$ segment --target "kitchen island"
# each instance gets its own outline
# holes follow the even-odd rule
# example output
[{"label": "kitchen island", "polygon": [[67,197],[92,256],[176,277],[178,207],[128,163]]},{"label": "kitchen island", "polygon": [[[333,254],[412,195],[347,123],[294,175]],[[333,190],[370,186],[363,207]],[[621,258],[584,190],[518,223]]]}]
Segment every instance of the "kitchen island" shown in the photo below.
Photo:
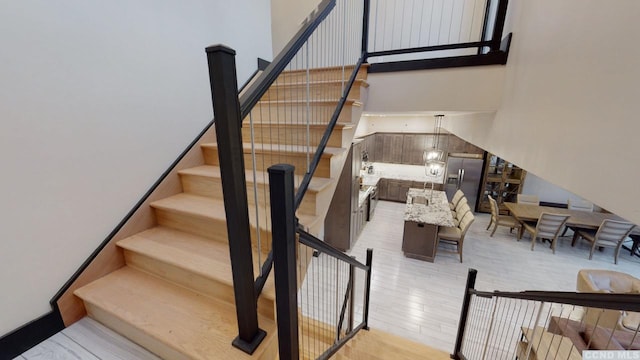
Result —
[{"label": "kitchen island", "polygon": [[407,194],[407,198],[404,219],[404,230],[402,248],[405,256],[422,260],[433,262],[435,258],[437,250],[437,235],[439,226],[454,227],[455,226],[447,198],[445,192],[434,190],[432,195],[430,189],[422,189],[410,188]]}]

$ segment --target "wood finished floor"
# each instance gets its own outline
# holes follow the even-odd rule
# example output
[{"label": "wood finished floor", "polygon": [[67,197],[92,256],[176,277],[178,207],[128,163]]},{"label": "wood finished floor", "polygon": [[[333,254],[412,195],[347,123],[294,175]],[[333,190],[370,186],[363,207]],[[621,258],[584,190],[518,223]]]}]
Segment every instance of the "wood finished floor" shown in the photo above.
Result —
[{"label": "wood finished floor", "polygon": [[446,253],[437,255],[434,264],[404,257],[401,249],[405,203],[380,201],[372,221],[367,223],[350,253],[363,261],[367,248],[374,248],[373,269],[369,323],[371,327],[413,340],[449,352],[453,350],[466,279],[469,267],[478,270],[476,289],[491,291],[496,290],[507,291],[540,290],[575,291],[577,271],[584,268],[606,269],[624,272],[640,278],[640,258],[630,256],[628,251],[621,250],[618,265],[613,264],[613,249],[606,249],[602,252],[596,252],[592,261],[588,260],[589,248],[584,241],[571,248],[571,232],[558,242],[555,256],[548,245],[536,244],[534,251],[530,250],[530,239],[527,234],[520,242],[504,227],[499,227],[494,236],[489,238],[489,231],[485,230],[490,220],[489,214],[477,214],[465,238],[462,264],[456,254]]},{"label": "wood finished floor", "polygon": [[[561,238],[554,256],[547,245],[536,244],[534,252],[530,251],[530,239],[526,237],[519,241],[505,227],[499,227],[492,239],[486,230],[489,220],[489,214],[476,214],[476,219],[467,233],[464,246],[464,263],[460,263],[456,254],[438,254],[434,264],[404,257],[401,250],[405,204],[379,201],[373,221],[367,223],[354,247],[349,253],[364,263],[366,248],[374,248],[370,314],[369,323],[372,328],[394,334],[448,352],[453,349],[468,268],[478,269],[477,288],[483,290],[519,291],[524,290],[546,290],[575,291],[577,271],[584,268],[609,269],[628,273],[640,279],[640,258],[630,256],[628,251],[622,250],[618,265],[613,264],[613,249],[596,252],[592,261],[588,260],[589,249],[586,243],[580,243],[574,248],[570,247],[571,237]],[[152,354],[92,320],[85,318],[21,355],[15,359],[159,359]]]}]

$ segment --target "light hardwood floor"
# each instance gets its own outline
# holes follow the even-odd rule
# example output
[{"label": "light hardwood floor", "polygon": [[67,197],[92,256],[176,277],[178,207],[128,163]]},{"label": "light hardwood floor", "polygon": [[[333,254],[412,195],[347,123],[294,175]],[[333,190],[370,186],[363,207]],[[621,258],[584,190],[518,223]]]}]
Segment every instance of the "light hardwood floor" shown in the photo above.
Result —
[{"label": "light hardwood floor", "polygon": [[478,213],[465,238],[463,253],[465,263],[460,263],[457,254],[446,253],[437,255],[434,264],[404,257],[401,248],[405,204],[380,201],[373,219],[368,222],[349,254],[364,260],[366,248],[374,248],[370,314],[369,321],[371,327],[416,341],[449,352],[453,351],[468,268],[478,269],[476,289],[491,291],[496,290],[507,291],[540,290],[575,291],[577,271],[584,268],[608,269],[627,273],[640,278],[640,258],[630,256],[628,251],[621,250],[618,266],[613,263],[613,252],[611,248],[594,254],[594,260],[588,261],[589,247],[584,241],[571,248],[571,232],[558,242],[555,256],[548,246],[537,245],[534,251],[530,251],[530,239],[527,235],[520,241],[504,227],[499,227],[494,236],[489,238],[490,231],[485,230],[490,220],[490,215]]},{"label": "light hardwood floor", "polygon": [[[369,321],[371,328],[391,333],[448,352],[453,350],[467,272],[470,267],[478,270],[476,289],[510,291],[539,290],[575,291],[577,271],[583,268],[609,269],[628,273],[640,278],[640,258],[630,256],[628,251],[622,250],[618,265],[613,264],[613,249],[596,252],[592,261],[588,260],[589,248],[585,242],[571,248],[571,236],[560,238],[555,256],[548,247],[538,245],[532,253],[530,249],[530,239],[526,237],[519,241],[504,227],[498,228],[494,237],[489,237],[489,231],[485,230],[489,222],[489,214],[478,214],[466,236],[464,247],[464,263],[460,263],[457,254],[438,254],[434,264],[404,257],[401,248],[405,204],[380,201],[373,220],[367,224],[350,253],[364,263],[366,248],[374,248],[370,314]],[[23,354],[19,359],[157,359],[157,357],[93,321],[85,318]]]}]

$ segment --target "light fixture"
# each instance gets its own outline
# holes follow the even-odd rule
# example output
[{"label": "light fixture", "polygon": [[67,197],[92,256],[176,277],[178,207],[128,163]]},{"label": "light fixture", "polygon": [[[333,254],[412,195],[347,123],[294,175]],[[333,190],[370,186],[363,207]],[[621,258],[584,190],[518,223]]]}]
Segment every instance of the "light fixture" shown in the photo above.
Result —
[{"label": "light fixture", "polygon": [[[435,180],[440,178],[443,174],[445,170],[446,164],[444,161],[444,152],[439,148],[440,132],[441,121],[444,115],[435,115],[434,128],[433,147],[430,149],[426,149],[423,154],[423,159],[425,163],[425,174],[427,179],[431,178],[431,189],[429,203],[432,203],[434,184]],[[425,183],[425,189],[426,187],[426,181]]]},{"label": "light fixture", "polygon": [[426,164],[431,161],[442,161],[444,158],[444,152],[439,148],[440,132],[441,122],[444,115],[434,115],[434,127],[432,148],[424,150],[423,155],[423,160]]}]

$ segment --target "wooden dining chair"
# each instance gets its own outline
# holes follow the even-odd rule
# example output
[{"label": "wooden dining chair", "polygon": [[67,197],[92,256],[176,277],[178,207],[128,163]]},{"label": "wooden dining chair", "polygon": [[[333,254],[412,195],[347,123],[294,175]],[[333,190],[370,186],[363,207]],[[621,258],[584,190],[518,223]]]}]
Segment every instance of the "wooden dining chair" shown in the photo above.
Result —
[{"label": "wooden dining chair", "polygon": [[524,230],[531,233],[532,239],[531,248],[532,252],[537,238],[551,241],[552,252],[555,254],[556,241],[561,229],[571,215],[546,213],[543,212],[540,216],[536,224],[525,222],[522,223]]},{"label": "wooden dining chair", "polygon": [[[568,209],[571,210],[590,212],[593,212],[594,207],[594,203],[590,202],[586,200],[574,200],[568,199],[567,204]],[[569,226],[565,226],[563,231],[560,236],[563,237],[565,236],[568,229],[571,228],[575,235],[576,228]]]},{"label": "wooden dining chair", "polygon": [[462,197],[458,202],[455,209],[453,210],[451,210],[452,217],[455,219],[457,217],[456,213],[461,210],[461,209],[463,205],[468,203],[468,201],[466,197]]},{"label": "wooden dining chair", "polygon": [[460,200],[464,197],[466,196],[464,194],[459,188],[454,194],[450,203],[449,202],[450,210],[454,210]]},{"label": "wooden dining chair", "polygon": [[517,198],[516,199],[518,204],[524,204],[539,205],[540,201],[539,202],[539,198],[537,195],[517,194]]},{"label": "wooden dining chair", "polygon": [[436,244],[437,247],[440,241],[444,243],[456,245],[456,249],[455,253],[459,254],[461,264],[463,261],[463,255],[462,257],[463,245],[464,239],[467,231],[475,219],[473,212],[469,211],[463,217],[457,227],[452,227],[440,226],[438,232],[437,238],[438,244]]},{"label": "wooden dining chair", "polygon": [[460,206],[456,212],[456,216],[454,216],[453,221],[456,225],[456,226],[460,225],[460,223],[466,214],[471,211],[471,207],[470,209],[468,202],[467,204],[466,202]]},{"label": "wooden dining chair", "polygon": [[493,237],[494,233],[495,233],[498,226],[505,226],[510,228],[510,233],[515,229],[520,229],[521,225],[519,221],[512,216],[508,215],[499,215],[499,207],[496,200],[489,195],[488,198],[489,198],[491,213],[491,219],[487,229],[488,231],[492,225],[493,229],[489,237]]},{"label": "wooden dining chair", "polygon": [[575,232],[572,243],[572,247],[576,241],[582,238],[592,243],[589,258],[591,260],[596,247],[609,247],[615,249],[614,258],[614,263],[617,264],[619,252],[623,242],[634,228],[636,224],[608,219],[603,221],[597,231],[581,229],[579,229]]}]

